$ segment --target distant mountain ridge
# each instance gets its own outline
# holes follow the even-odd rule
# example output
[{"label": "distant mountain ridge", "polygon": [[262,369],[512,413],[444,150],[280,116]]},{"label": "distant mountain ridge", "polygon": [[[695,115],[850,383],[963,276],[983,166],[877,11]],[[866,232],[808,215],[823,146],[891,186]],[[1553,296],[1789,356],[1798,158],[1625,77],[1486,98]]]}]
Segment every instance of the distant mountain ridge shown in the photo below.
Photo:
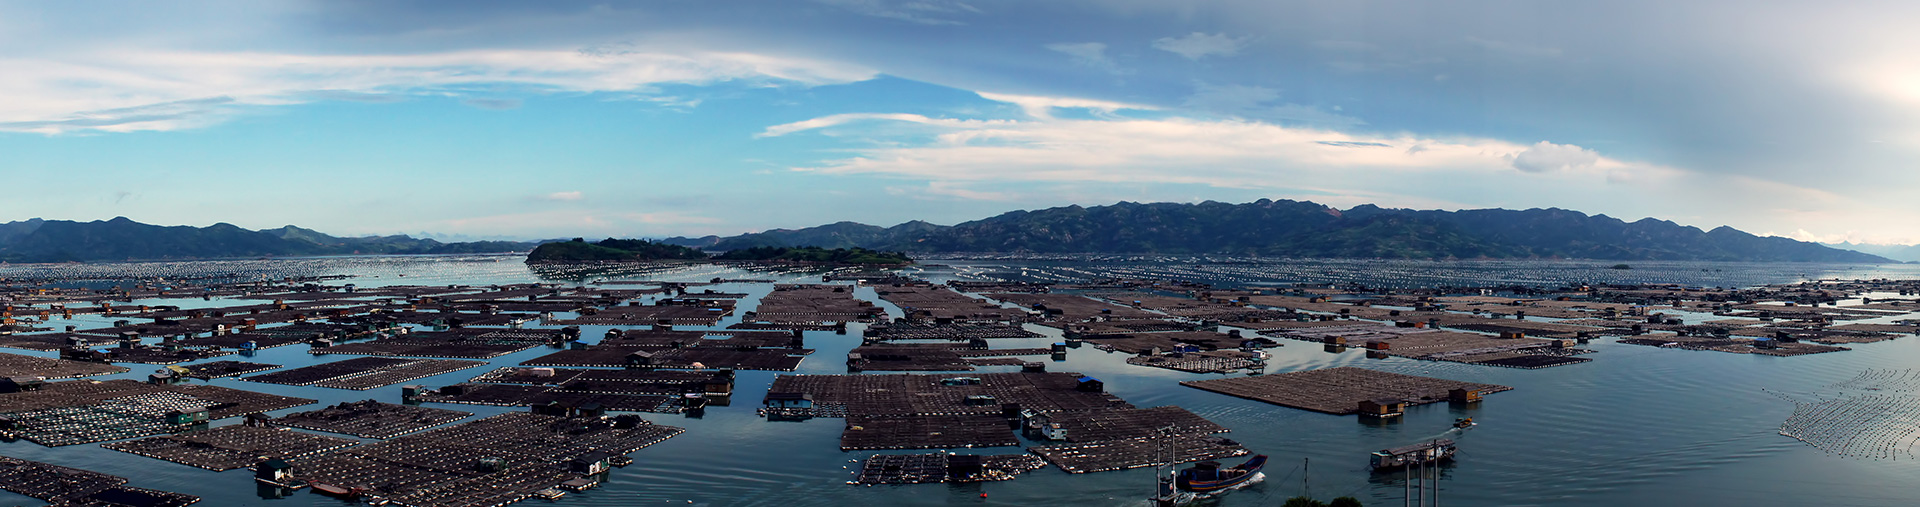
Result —
[{"label": "distant mountain ridge", "polygon": [[86,222],[35,219],[0,224],[0,262],[53,262],[195,259],[270,256],[365,254],[432,254],[487,253],[525,251],[535,247],[532,243],[497,241],[449,243],[403,236],[337,237],[293,226],[255,231],[224,223],[206,227],[150,225],[119,217],[111,220]]},{"label": "distant mountain ridge", "polygon": [[1488,209],[1452,211],[1395,209],[1364,205],[1342,210],[1311,202],[1263,199],[1252,203],[1119,203],[1108,206],[1071,206],[1012,212],[946,227],[919,221],[889,227],[843,222],[802,229],[779,229],[730,237],[668,238],[663,242],[712,250],[728,250],[761,246],[810,246],[914,252],[1224,254],[1314,258],[1471,259],[1556,258],[1611,260],[1707,260],[1718,261],[1890,263],[1888,258],[1784,238],[1757,236],[1725,226],[1706,231],[1651,217],[1633,222],[1557,208],[1520,210]]},{"label": "distant mountain ridge", "polygon": [[1840,243],[1822,243],[1823,245],[1839,249],[1857,251],[1880,256],[1903,262],[1920,262],[1920,245],[1878,244],[1844,242]]}]

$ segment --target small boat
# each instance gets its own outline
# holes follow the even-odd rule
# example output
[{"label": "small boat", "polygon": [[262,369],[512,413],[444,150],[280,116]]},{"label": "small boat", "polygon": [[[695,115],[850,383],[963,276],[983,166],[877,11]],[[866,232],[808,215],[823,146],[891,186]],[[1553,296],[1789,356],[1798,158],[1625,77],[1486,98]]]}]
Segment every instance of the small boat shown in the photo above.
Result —
[{"label": "small boat", "polygon": [[1472,418],[1457,418],[1454,424],[1454,427],[1460,429],[1465,429],[1473,427],[1477,425]]},{"label": "small boat", "polygon": [[632,464],[634,461],[631,457],[624,455],[620,455],[609,458],[609,464],[610,464],[616,467],[624,467]]},{"label": "small boat", "polygon": [[362,493],[357,487],[351,489],[343,487],[320,483],[312,483],[313,490],[317,493],[341,498],[352,499],[360,497]]},{"label": "small boat", "polygon": [[1180,490],[1194,492],[1212,492],[1231,488],[1251,480],[1263,469],[1268,459],[1267,455],[1256,455],[1244,463],[1230,468],[1220,468],[1220,463],[1213,461],[1203,461],[1194,466],[1180,471],[1176,477],[1176,485]]}]

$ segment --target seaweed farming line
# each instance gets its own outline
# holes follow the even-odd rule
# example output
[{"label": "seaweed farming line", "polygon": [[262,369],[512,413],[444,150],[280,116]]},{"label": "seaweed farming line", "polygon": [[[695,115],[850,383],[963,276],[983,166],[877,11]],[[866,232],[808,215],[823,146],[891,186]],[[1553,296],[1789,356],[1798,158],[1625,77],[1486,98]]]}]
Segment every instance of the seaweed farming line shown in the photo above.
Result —
[{"label": "seaweed farming line", "polygon": [[1768,393],[1795,404],[1795,411],[1780,425],[1779,434],[1795,439],[1835,456],[1858,459],[1891,460],[1918,458],[1913,449],[1920,441],[1920,397],[1906,395],[1873,393],[1843,396],[1811,402],[1799,400],[1783,393],[1762,389]]},{"label": "seaweed farming line", "polygon": [[1894,391],[1901,392],[1911,392],[1920,391],[1920,370],[1910,369],[1901,370],[1895,369],[1867,369],[1854,378],[1827,386],[1828,389],[1840,390],[1853,389]]}]

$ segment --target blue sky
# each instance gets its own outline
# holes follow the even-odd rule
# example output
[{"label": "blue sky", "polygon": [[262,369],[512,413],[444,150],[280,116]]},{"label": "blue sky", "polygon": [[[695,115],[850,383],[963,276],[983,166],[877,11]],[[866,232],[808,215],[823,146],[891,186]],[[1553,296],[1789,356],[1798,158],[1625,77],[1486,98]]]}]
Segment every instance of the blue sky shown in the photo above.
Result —
[{"label": "blue sky", "polygon": [[850,220],[885,225],[916,219],[949,224],[1015,209],[1137,201],[1304,199],[1342,207],[1366,203],[1413,208],[1552,207],[1830,241],[1919,243],[1912,164],[1920,141],[1920,68],[1910,57],[1916,7],[1903,3],[1730,2],[1102,1],[793,0],[761,2],[0,2],[0,149],[0,169],[13,191],[0,204],[0,220],[129,218],[157,224],[299,225],[339,234],[425,233],[474,239],[725,234]]}]

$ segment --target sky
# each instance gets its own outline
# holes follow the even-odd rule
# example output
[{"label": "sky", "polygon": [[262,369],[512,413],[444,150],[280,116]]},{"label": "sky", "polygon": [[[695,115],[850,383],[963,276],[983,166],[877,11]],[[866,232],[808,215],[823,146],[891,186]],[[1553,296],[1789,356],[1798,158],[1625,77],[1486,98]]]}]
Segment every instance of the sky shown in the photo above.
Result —
[{"label": "sky", "polygon": [[7,181],[0,222],[31,218],[97,220],[120,216],[163,225],[303,226],[338,235],[407,234],[459,239],[732,234],[851,221],[887,226],[914,219],[949,225],[1018,209],[1134,202],[1247,202],[1265,198],[1420,209],[1557,208],[1831,242],[1920,244],[1920,202],[1904,193],[1920,182],[1920,60],[1913,59],[1920,5],[1909,2],[1576,1],[1135,1],[839,0],[591,2],[211,1],[207,2],[0,1],[0,174]]}]

